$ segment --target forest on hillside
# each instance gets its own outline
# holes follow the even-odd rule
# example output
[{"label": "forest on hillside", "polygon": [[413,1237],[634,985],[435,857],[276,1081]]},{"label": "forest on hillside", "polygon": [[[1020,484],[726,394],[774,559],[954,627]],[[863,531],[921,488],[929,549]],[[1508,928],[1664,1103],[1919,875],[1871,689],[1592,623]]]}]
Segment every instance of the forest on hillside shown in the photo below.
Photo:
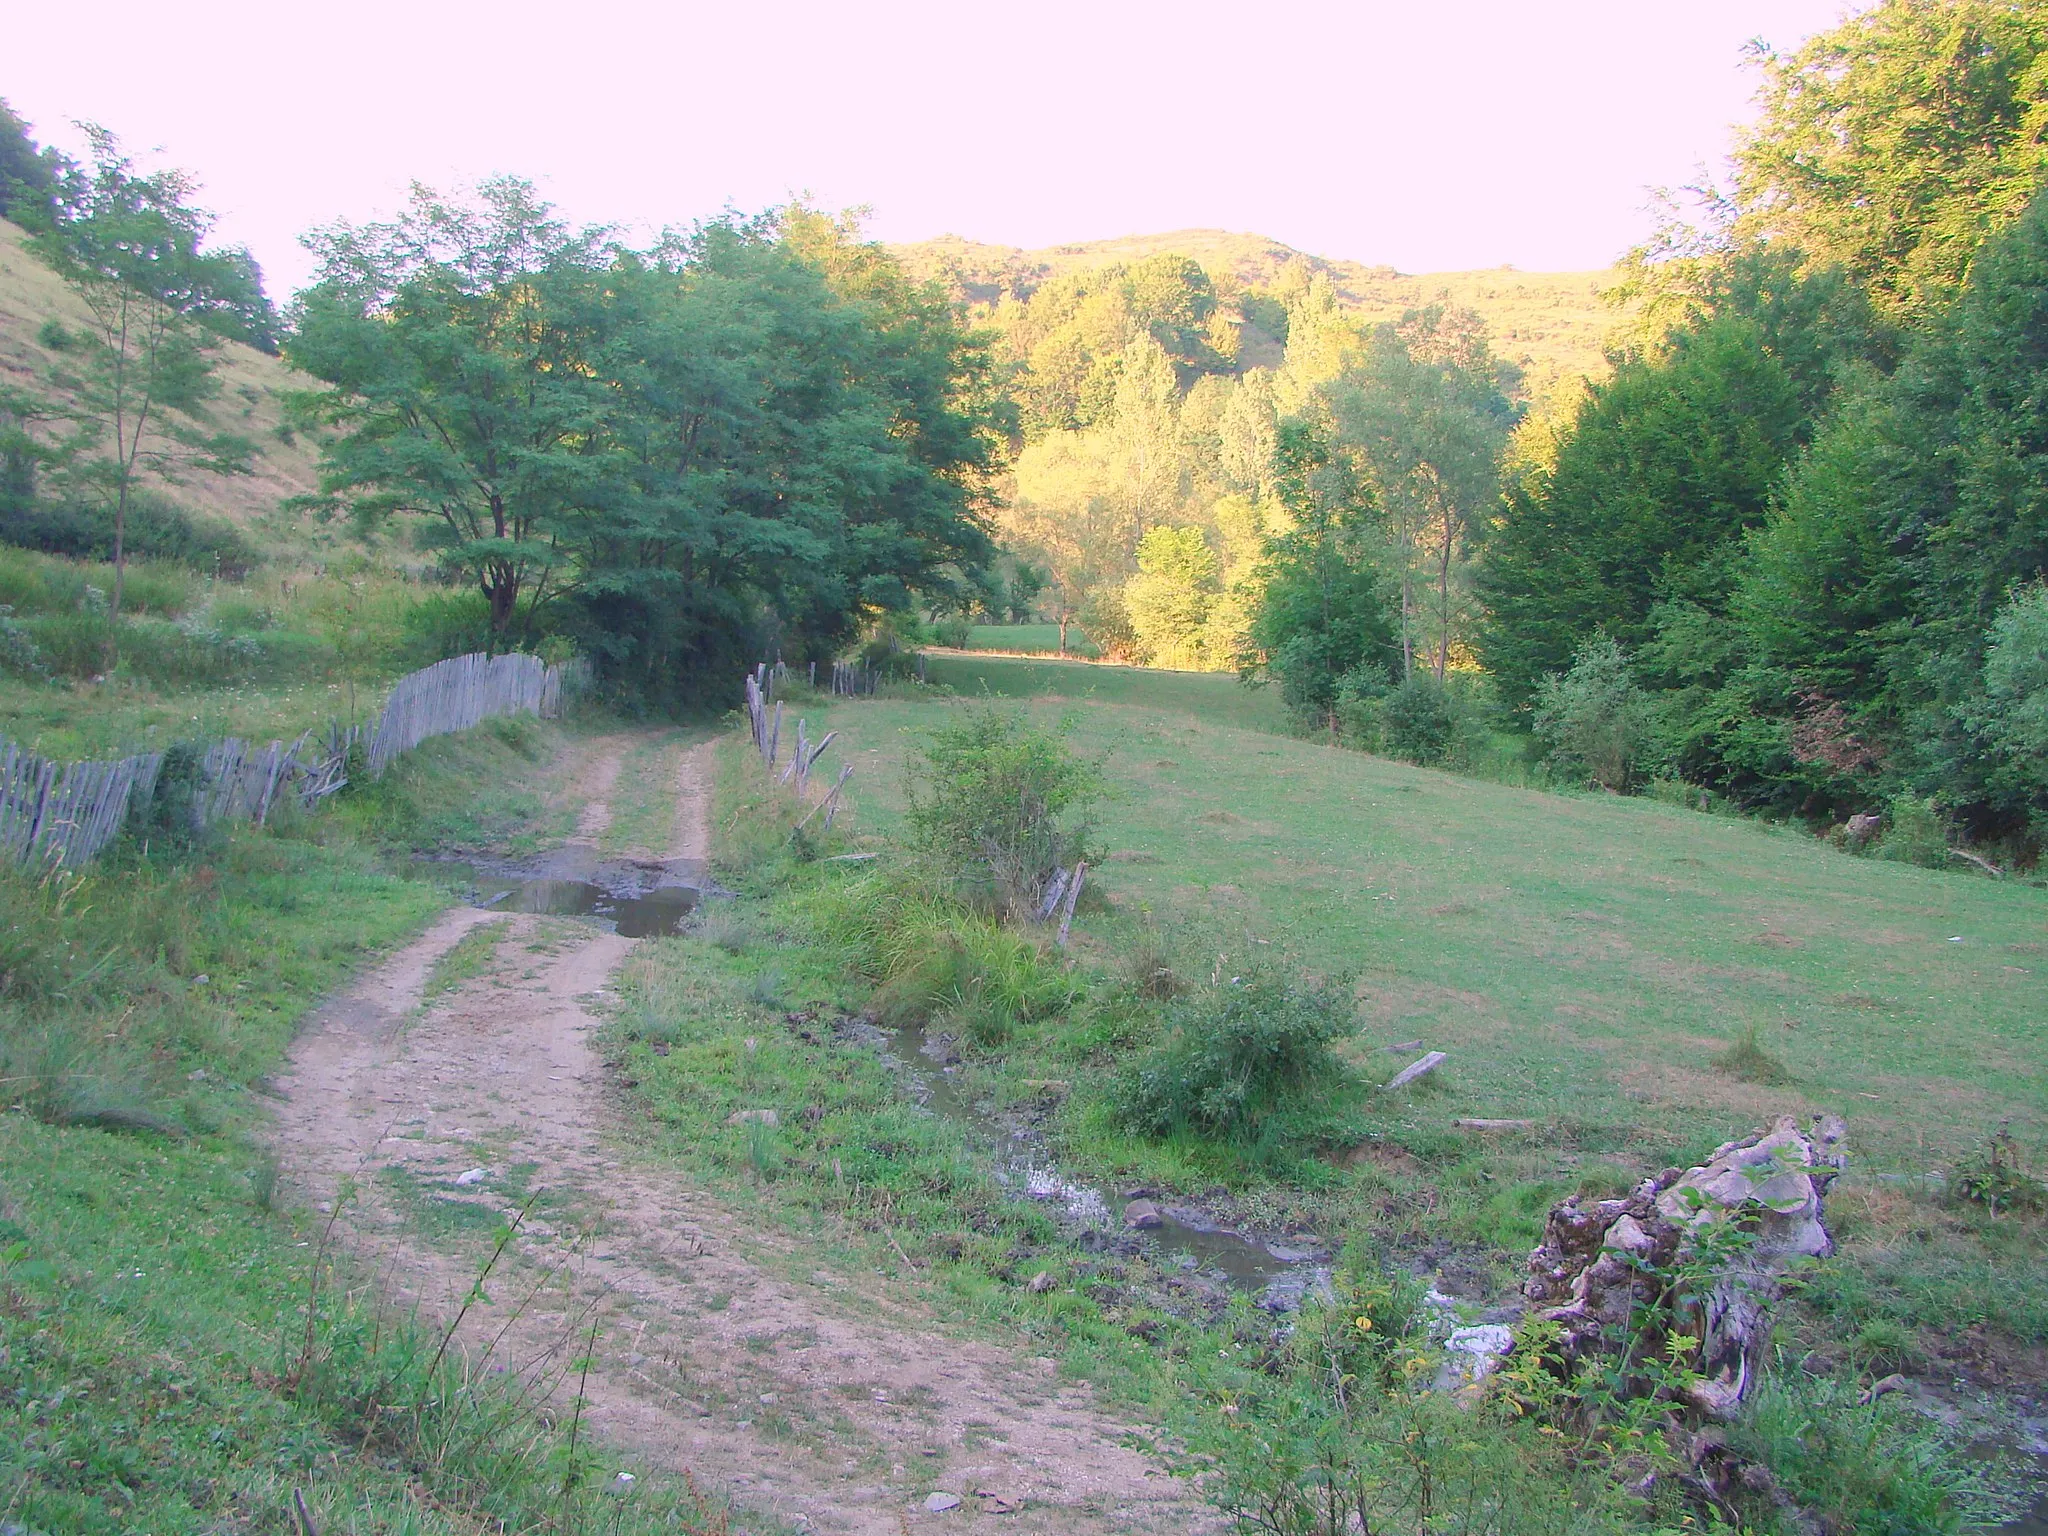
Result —
[{"label": "forest on hillside", "polygon": [[1655,779],[1821,823],[1880,812],[1925,857],[1956,835],[2031,860],[2048,825],[2048,351],[2048,6],[2004,0],[1886,0],[1788,53],[1757,52],[1759,119],[1742,135],[1726,186],[1704,186],[1619,266],[1605,373],[1537,400],[1470,308],[1445,303],[1362,324],[1305,268],[1253,289],[1170,253],[1056,277],[988,311],[1020,431],[1000,537],[1017,562],[983,606],[990,615],[1031,606],[1046,620],[1077,621],[1110,657],[1157,665],[1230,670],[1280,687],[1301,726],[1424,762],[1467,762],[1502,728],[1524,733],[1554,778],[1624,790]]},{"label": "forest on hillside", "polygon": [[[250,447],[219,415],[218,349],[229,339],[276,351],[301,377],[289,424],[320,450],[320,486],[290,503],[295,517],[395,538],[450,589],[436,629],[447,645],[581,650],[616,694],[662,707],[692,701],[750,657],[889,656],[975,620],[1048,622],[1115,660],[1234,673],[1280,691],[1301,728],[1422,762],[1474,767],[1507,742],[1544,781],[1627,790],[1652,783],[1822,825],[1878,814],[1918,858],[1964,840],[1998,862],[2033,860],[2048,829],[2048,355],[2048,7],[2039,0],[1883,0],[1788,53],[1755,55],[1760,108],[1728,170],[1616,269],[1606,356],[1582,378],[1534,371],[1524,316],[1506,346],[1462,288],[1392,312],[1374,274],[1203,233],[1200,259],[1152,239],[980,272],[965,241],[892,253],[843,218],[800,205],[713,220],[635,246],[610,228],[571,228],[517,178],[417,200],[393,220],[313,231],[317,280],[278,311],[247,252],[217,249],[189,178],[141,169],[102,131],[77,163],[0,118],[0,207],[97,317],[80,332],[45,326],[50,378],[0,391],[0,533],[48,550],[121,559],[129,540],[196,562],[260,554],[153,504],[149,477],[246,474]],[[145,423],[132,412],[137,318],[156,339]]]}]

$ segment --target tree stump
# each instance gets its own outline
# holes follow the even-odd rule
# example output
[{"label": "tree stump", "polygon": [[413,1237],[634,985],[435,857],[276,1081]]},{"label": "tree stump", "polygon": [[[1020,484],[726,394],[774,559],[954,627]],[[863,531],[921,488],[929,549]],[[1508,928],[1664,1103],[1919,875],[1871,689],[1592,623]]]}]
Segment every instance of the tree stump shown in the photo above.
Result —
[{"label": "tree stump", "polygon": [[1782,1118],[1770,1130],[1719,1147],[1706,1165],[1647,1178],[1628,1198],[1585,1203],[1575,1196],[1552,1209],[1541,1244],[1531,1253],[1524,1290],[1534,1316],[1560,1325],[1559,1345],[1568,1363],[1633,1347],[1640,1359],[1678,1333],[1700,1340],[1684,1395],[1690,1406],[1715,1419],[1732,1419],[1764,1359],[1783,1276],[1793,1265],[1833,1251],[1823,1220],[1824,1191],[1844,1166],[1845,1123],[1825,1114],[1803,1132],[1793,1117]]}]

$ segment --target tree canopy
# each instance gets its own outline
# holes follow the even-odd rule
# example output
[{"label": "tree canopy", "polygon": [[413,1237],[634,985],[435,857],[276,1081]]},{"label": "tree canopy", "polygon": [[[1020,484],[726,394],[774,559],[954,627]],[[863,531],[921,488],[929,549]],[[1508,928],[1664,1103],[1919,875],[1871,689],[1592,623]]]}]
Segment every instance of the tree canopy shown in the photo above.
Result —
[{"label": "tree canopy", "polygon": [[361,520],[419,517],[449,571],[474,585],[501,645],[557,628],[576,635],[615,680],[660,698],[694,694],[704,671],[779,650],[793,659],[830,652],[866,617],[951,591],[994,552],[983,524],[987,480],[1004,418],[986,383],[986,347],[847,224],[799,207],[755,219],[727,217],[636,252],[597,229],[571,230],[519,180],[498,180],[465,202],[419,190],[406,214],[386,225],[337,225],[316,237],[321,277],[294,309],[290,360],[331,385],[316,403],[341,433],[324,458],[324,493]]}]

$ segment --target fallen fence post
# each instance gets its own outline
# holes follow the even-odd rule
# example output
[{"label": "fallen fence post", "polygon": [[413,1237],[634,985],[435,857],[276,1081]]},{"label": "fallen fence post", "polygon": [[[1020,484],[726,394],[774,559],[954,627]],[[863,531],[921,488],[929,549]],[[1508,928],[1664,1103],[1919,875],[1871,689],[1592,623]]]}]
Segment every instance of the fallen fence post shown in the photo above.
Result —
[{"label": "fallen fence post", "polygon": [[1395,1090],[1433,1071],[1447,1059],[1446,1052],[1433,1051],[1404,1069],[1384,1086],[1387,1091]]}]

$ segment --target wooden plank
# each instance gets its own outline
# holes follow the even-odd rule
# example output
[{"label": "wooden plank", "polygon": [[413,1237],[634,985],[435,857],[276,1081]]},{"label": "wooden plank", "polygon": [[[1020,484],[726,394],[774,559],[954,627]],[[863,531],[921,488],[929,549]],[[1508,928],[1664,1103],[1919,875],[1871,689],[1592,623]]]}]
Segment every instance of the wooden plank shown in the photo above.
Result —
[{"label": "wooden plank", "polygon": [[1388,1091],[1398,1089],[1436,1069],[1448,1058],[1444,1051],[1432,1051],[1404,1069],[1385,1085]]}]

